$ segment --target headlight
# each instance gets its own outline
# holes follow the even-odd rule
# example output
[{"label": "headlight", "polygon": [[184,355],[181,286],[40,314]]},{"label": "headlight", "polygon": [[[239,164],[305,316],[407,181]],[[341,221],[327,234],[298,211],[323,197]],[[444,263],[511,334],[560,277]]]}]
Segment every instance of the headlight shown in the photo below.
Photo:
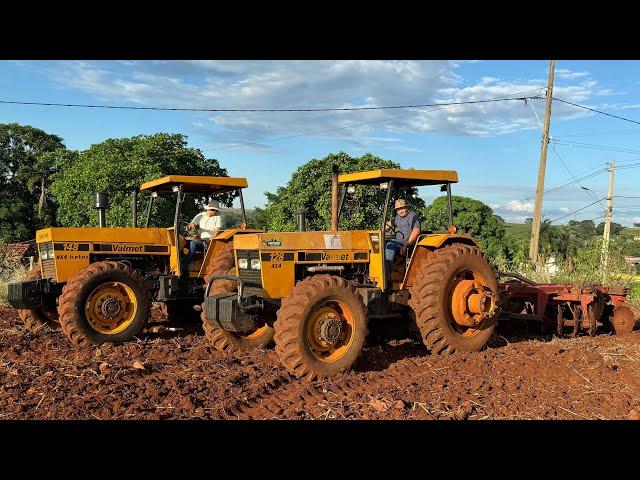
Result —
[{"label": "headlight", "polygon": [[240,269],[247,269],[248,267],[248,260],[245,258],[241,258],[243,259],[238,259],[238,265]]},{"label": "headlight", "polygon": [[48,251],[45,249],[40,252],[42,261],[43,260],[47,260],[48,258]]},{"label": "headlight", "polygon": [[251,259],[250,266],[251,264],[251,269],[260,270],[261,266],[261,264],[260,259]]}]

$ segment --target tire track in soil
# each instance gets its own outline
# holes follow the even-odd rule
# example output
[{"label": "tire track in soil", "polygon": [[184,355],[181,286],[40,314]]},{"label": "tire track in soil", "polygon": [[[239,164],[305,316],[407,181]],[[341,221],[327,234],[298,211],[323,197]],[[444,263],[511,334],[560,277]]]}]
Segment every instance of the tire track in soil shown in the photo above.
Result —
[{"label": "tire track in soil", "polygon": [[[317,380],[310,383],[303,380],[299,380],[289,376],[286,381],[264,390],[241,407],[242,418],[253,419],[304,418],[322,418],[321,409],[326,408],[325,413],[332,411],[331,404],[349,402],[358,397],[362,397],[380,388],[394,386],[400,388],[414,380],[421,373],[424,367],[417,364],[409,358],[405,358],[393,363],[388,369],[372,372],[362,373],[350,371],[328,379]],[[311,414],[318,413],[317,417]]]}]

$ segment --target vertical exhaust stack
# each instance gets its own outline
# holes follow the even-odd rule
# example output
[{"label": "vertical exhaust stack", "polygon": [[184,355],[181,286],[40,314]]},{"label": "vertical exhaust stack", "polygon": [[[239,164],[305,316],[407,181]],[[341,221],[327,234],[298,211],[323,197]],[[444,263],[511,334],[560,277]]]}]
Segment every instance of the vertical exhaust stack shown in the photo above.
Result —
[{"label": "vertical exhaust stack", "polygon": [[307,210],[303,208],[297,211],[298,217],[298,231],[302,232],[306,230],[306,215],[308,214],[308,210]]},{"label": "vertical exhaust stack", "polygon": [[96,192],[94,195],[94,208],[98,209],[99,223],[99,227],[104,228],[106,227],[106,211],[109,206],[109,195],[105,192]]},{"label": "vertical exhaust stack", "polygon": [[134,188],[132,192],[132,227],[136,228],[138,226],[137,223],[137,207],[138,193],[138,189]]},{"label": "vertical exhaust stack", "polygon": [[332,193],[331,202],[331,231],[338,231],[338,166],[333,164],[332,169],[332,176],[331,195]]}]

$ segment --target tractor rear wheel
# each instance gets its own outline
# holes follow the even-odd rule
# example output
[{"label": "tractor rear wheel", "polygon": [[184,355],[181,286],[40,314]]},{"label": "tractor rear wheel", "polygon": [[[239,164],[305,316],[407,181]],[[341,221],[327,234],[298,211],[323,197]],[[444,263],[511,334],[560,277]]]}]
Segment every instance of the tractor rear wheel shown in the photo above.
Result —
[{"label": "tractor rear wheel", "polygon": [[367,334],[366,310],[362,300],[355,287],[342,278],[329,275],[316,275],[298,282],[287,297],[283,299],[274,325],[276,349],[278,356],[288,371],[297,377],[303,377],[309,381],[318,378],[328,377],[343,372],[353,365],[360,354]]},{"label": "tractor rear wheel", "polygon": [[[209,263],[206,268],[204,278],[206,284],[209,280],[212,276],[218,275],[227,274],[231,268],[235,267],[235,259],[232,240],[222,247],[223,248],[218,251],[214,257]],[[230,273],[235,275],[235,271]]]},{"label": "tractor rear wheel", "polygon": [[[27,328],[31,331],[36,332],[46,327],[57,331],[60,327],[58,311],[53,307],[41,307],[36,309],[24,309],[18,310],[18,314]],[[27,274],[22,281],[36,280],[42,278],[41,273],[40,264],[38,263]]]},{"label": "tractor rear wheel", "polygon": [[117,344],[129,341],[143,329],[150,314],[151,302],[150,296],[139,273],[127,265],[113,261],[101,261],[92,264],[76,273],[64,287],[59,300],[60,321],[63,331],[73,344],[80,346],[110,342]]},{"label": "tractor rear wheel", "polygon": [[484,347],[494,331],[497,318],[497,304],[498,280],[495,272],[478,247],[463,244],[453,244],[433,252],[417,274],[410,289],[411,297],[409,304],[415,313],[417,326],[420,330],[423,343],[433,354],[449,354],[458,351],[478,351]]},{"label": "tractor rear wheel", "polygon": [[[245,350],[249,350],[265,346],[273,341],[274,329],[269,323],[268,315],[262,318],[266,321],[257,326],[253,331],[244,333],[228,331],[212,324],[205,318],[204,303],[201,315],[203,329],[205,334],[215,348],[220,351],[229,352]],[[237,287],[235,283],[229,280],[220,279],[213,282],[208,296],[213,296],[236,291]],[[235,274],[235,266],[224,273],[231,275]]]}]

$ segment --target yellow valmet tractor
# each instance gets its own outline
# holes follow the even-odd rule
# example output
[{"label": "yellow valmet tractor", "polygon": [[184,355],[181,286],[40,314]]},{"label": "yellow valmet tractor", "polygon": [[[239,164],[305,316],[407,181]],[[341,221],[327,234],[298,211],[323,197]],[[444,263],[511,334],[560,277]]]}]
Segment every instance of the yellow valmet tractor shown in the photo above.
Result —
[{"label": "yellow valmet tractor", "polygon": [[[40,261],[23,281],[9,284],[9,303],[16,308],[28,328],[35,330],[45,325],[62,330],[74,344],[82,346],[107,342],[120,343],[130,340],[143,329],[149,316],[152,301],[160,302],[170,320],[196,316],[193,306],[199,309],[203,299],[205,278],[229,271],[234,264],[232,242],[236,235],[261,231],[247,229],[242,190],[247,187],[247,180],[242,178],[170,175],[143,184],[132,191],[132,227],[106,227],[107,194],[95,193],[95,206],[98,210],[100,228],[49,228],[37,231],[36,236]],[[198,252],[183,272],[183,261],[189,250],[184,247],[190,238],[186,228],[187,222],[181,219],[181,205],[189,196],[194,201],[222,196],[239,195],[243,219],[239,229],[222,230],[210,241],[206,252]],[[151,227],[155,201],[158,197],[176,201],[173,226]],[[150,193],[143,227],[138,227],[137,207],[139,191]]]},{"label": "yellow valmet tractor", "polygon": [[[202,312],[205,327],[219,349],[248,348],[264,345],[274,338],[279,359],[293,375],[309,379],[330,376],[348,369],[356,360],[364,344],[369,319],[409,318],[414,322],[426,347],[437,354],[479,350],[485,346],[496,325],[498,281],[494,270],[471,235],[455,233],[451,200],[451,184],[459,181],[455,171],[380,169],[339,175],[333,171],[331,231],[272,232],[243,235],[234,240],[235,267],[226,274],[209,276]],[[438,185],[447,193],[449,213],[449,229],[441,232],[422,231],[411,251],[392,267],[391,280],[385,277],[385,240],[395,233],[387,226],[393,200],[407,197],[416,186]],[[338,227],[342,208],[356,188],[386,188],[386,200],[380,207],[379,229],[342,231]]]}]

